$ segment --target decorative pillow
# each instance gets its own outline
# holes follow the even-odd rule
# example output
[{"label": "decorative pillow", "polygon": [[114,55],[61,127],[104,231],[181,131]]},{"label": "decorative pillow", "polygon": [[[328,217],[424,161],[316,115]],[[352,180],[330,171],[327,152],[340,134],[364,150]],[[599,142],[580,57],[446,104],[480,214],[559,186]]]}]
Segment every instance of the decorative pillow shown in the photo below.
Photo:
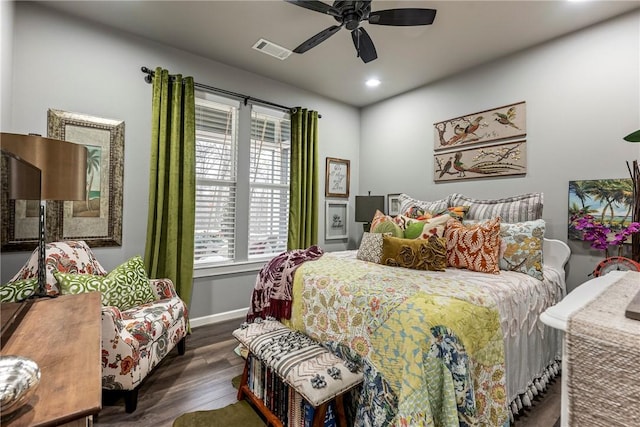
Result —
[{"label": "decorative pillow", "polygon": [[402,238],[404,235],[404,231],[395,221],[391,220],[392,221],[384,221],[380,223],[374,228],[371,229],[371,232],[376,233],[388,233],[396,237]]},{"label": "decorative pillow", "polygon": [[[107,275],[107,271],[102,267],[95,257],[89,246],[83,241],[64,241],[62,242],[54,242],[46,244],[45,249],[46,256],[45,260],[46,274],[46,282],[45,287],[48,294],[54,295],[60,292],[53,274],[54,271],[79,274]],[[11,282],[24,279],[37,278],[38,270],[38,249],[36,248],[27,262],[10,281]]]},{"label": "decorative pillow", "polygon": [[[364,232],[360,246],[357,253],[356,258],[360,260],[371,262],[379,264],[381,260],[382,254],[383,238],[383,233],[374,233]],[[384,235],[390,235],[389,233],[385,233]]]},{"label": "decorative pillow", "polygon": [[443,271],[446,267],[446,246],[445,239],[433,236],[425,240],[419,239],[415,240],[407,239],[401,239],[390,236],[383,235],[383,252],[381,260],[381,264],[391,266],[402,267],[420,270],[439,271]]},{"label": "decorative pillow", "polygon": [[543,274],[542,270],[543,264],[543,240],[545,229],[545,221],[541,219],[539,220],[511,224],[507,223],[501,223],[500,230],[500,236],[502,240],[501,251],[499,265],[502,270],[522,272],[543,281]]},{"label": "decorative pillow", "polygon": [[0,287],[0,302],[5,303],[18,302],[28,298],[32,295],[37,287],[38,281],[37,277],[8,283]]},{"label": "decorative pillow", "polygon": [[427,239],[431,236],[444,237],[444,233],[446,225],[451,216],[447,214],[443,215],[437,216],[427,220],[415,221],[409,224],[404,231],[404,239]]},{"label": "decorative pillow", "polygon": [[403,193],[398,196],[399,206],[399,211],[402,213],[406,213],[410,208],[416,207],[424,211],[429,212],[441,212],[445,211],[449,205],[448,198],[447,199],[432,201],[423,201],[412,198],[406,194]]},{"label": "decorative pillow", "polygon": [[84,275],[54,272],[55,277],[59,283],[63,294],[75,294],[93,291],[100,291],[103,306],[116,306],[122,311],[146,303],[155,301],[155,297],[151,289],[147,275],[144,269],[143,261],[140,256],[135,256],[115,269],[106,276]]},{"label": "decorative pillow", "polygon": [[380,223],[388,221],[392,221],[391,217],[378,210],[376,210],[376,212],[371,222],[370,230],[373,231]]},{"label": "decorative pillow", "polygon": [[451,217],[456,219],[460,221],[463,221],[467,214],[469,210],[469,206],[451,206],[447,208],[448,213]]},{"label": "decorative pillow", "polygon": [[445,232],[447,256],[447,262],[449,266],[460,268],[466,268],[473,271],[489,273],[499,274],[500,226],[500,217],[482,223],[470,225],[465,225],[454,219],[448,221]]},{"label": "decorative pillow", "polygon": [[449,201],[449,206],[469,206],[469,210],[466,216],[467,219],[473,219],[477,220],[488,219],[499,217],[506,223],[515,223],[540,219],[542,218],[543,204],[543,193],[531,193],[507,198],[497,199],[482,200],[470,198],[460,194],[451,194]]}]

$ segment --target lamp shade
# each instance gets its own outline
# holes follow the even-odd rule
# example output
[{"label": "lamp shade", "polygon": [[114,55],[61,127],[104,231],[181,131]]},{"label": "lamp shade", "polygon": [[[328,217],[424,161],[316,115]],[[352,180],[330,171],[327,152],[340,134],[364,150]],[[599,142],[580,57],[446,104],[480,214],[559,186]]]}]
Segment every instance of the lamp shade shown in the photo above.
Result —
[{"label": "lamp shade", "polygon": [[84,200],[86,195],[86,183],[87,149],[83,145],[34,135],[25,135],[6,133],[0,133],[0,148],[4,151],[12,154],[19,159],[39,169],[41,174],[40,186],[41,200]]},{"label": "lamp shade", "polygon": [[355,207],[355,222],[364,222],[369,223],[373,218],[377,210],[384,211],[384,196],[356,196]]},{"label": "lamp shade", "polygon": [[[24,200],[40,200],[41,173],[39,169],[31,164],[8,152],[1,150],[3,163],[6,156],[6,163],[2,164],[7,167],[8,187],[8,195],[9,199]],[[4,174],[2,179],[4,180]]]}]

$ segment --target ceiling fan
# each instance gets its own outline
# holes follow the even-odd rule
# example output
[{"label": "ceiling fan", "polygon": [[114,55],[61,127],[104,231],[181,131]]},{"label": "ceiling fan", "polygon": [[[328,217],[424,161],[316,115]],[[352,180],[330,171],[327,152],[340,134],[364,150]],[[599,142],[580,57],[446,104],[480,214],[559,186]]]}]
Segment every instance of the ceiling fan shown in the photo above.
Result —
[{"label": "ceiling fan", "polygon": [[310,10],[332,16],[340,24],[329,27],[308,39],[292,51],[301,54],[311,49],[329,38],[344,26],[351,31],[352,39],[358,55],[365,64],[377,58],[377,53],[372,40],[364,28],[360,26],[363,21],[367,21],[371,24],[391,26],[408,26],[429,25],[433,23],[436,13],[435,9],[408,8],[371,11],[371,0],[366,1],[334,1],[332,6],[321,1],[307,0],[284,0],[287,2]]}]

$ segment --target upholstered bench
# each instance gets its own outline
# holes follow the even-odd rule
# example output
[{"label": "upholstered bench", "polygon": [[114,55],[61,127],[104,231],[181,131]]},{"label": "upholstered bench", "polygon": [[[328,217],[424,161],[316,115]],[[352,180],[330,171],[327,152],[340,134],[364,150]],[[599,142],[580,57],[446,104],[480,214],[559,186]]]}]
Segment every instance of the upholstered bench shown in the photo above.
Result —
[{"label": "upholstered bench", "polygon": [[[269,378],[271,371],[301,398],[314,408],[312,426],[323,426],[327,411],[334,407],[339,425],[346,426],[343,395],[348,391],[363,381],[363,374],[353,365],[341,359],[301,332],[293,331],[276,320],[265,320],[244,325],[233,332],[234,337],[249,350],[238,394],[238,399],[248,398],[267,420],[268,424],[279,427],[284,425],[297,427],[297,422],[293,422],[292,414],[299,414],[301,401],[286,392],[278,394],[277,386],[274,395],[272,390],[266,390],[274,384]],[[249,384],[254,379],[256,365],[251,362],[252,358],[257,358],[262,366],[266,367],[266,372],[259,371],[258,376],[265,379],[259,384]],[[274,405],[273,399],[286,401],[288,407],[283,412],[281,403]],[[269,404],[265,404],[265,400],[260,395],[273,401]],[[273,411],[274,406],[280,410]],[[259,391],[256,396],[256,387]]]}]

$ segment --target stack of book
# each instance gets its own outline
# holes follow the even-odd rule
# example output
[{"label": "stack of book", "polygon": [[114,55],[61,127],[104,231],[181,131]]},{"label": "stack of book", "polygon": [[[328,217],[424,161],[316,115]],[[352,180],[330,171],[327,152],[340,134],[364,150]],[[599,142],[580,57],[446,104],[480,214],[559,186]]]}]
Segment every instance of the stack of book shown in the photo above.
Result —
[{"label": "stack of book", "polygon": [[[248,354],[248,375],[247,384],[251,392],[262,401],[267,408],[281,421],[284,426],[293,427],[312,427],[315,408],[291,387],[287,384],[266,364],[252,354]],[[324,422],[324,427],[336,427],[335,409],[333,402],[328,407]]]}]

